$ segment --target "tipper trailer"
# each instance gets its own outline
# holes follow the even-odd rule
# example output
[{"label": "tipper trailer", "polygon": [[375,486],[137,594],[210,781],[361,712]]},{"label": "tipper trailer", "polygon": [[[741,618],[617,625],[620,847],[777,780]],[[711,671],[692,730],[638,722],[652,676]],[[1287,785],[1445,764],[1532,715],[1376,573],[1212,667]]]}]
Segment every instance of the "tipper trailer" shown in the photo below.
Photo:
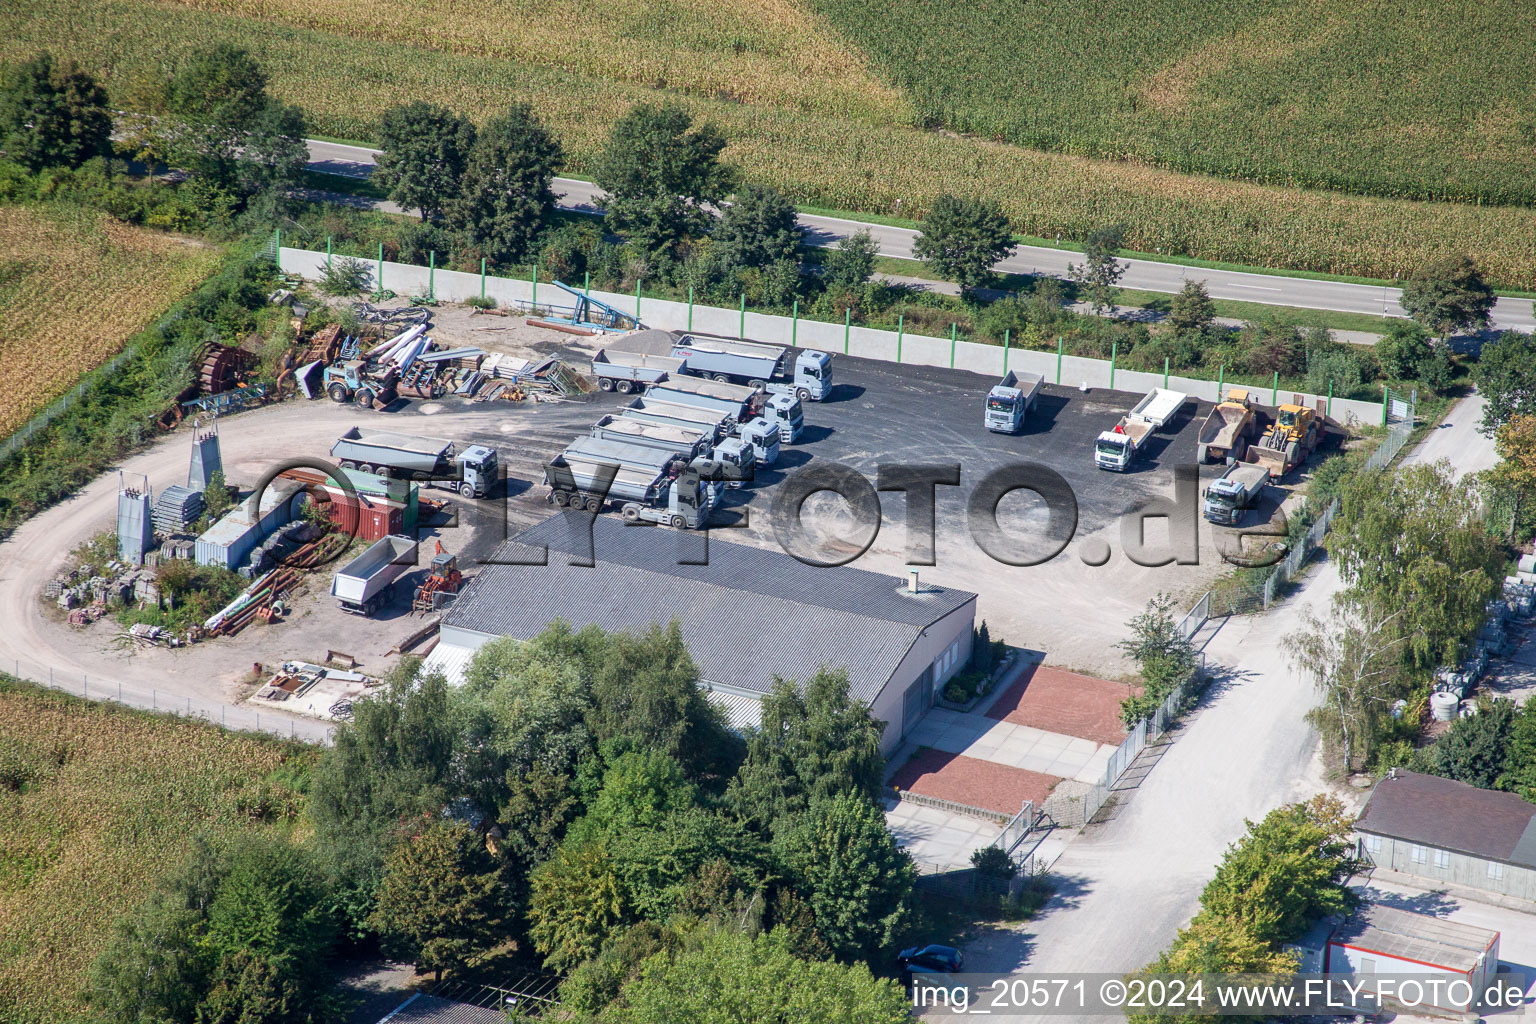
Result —
[{"label": "tipper trailer", "polygon": [[1235,526],[1242,521],[1245,511],[1252,507],[1270,480],[1270,471],[1264,466],[1236,463],[1207,487],[1203,505],[1203,515],[1209,522],[1222,525]]},{"label": "tipper trailer", "polygon": [[1098,468],[1122,472],[1128,470],[1152,433],[1169,423],[1188,399],[1187,394],[1154,387],[1113,429],[1099,433],[1095,443],[1095,463]]},{"label": "tipper trailer", "polygon": [[1130,419],[1151,423],[1155,429],[1162,429],[1168,425],[1188,400],[1188,394],[1163,388],[1155,388],[1138,402],[1128,415]]},{"label": "tipper trailer", "polygon": [[[674,455],[658,463],[655,450],[600,441],[600,446],[576,442],[548,464],[545,476],[551,491],[548,499],[558,506],[600,511],[607,502],[615,502],[625,519],[663,523],[679,529],[696,529],[706,525],[718,499],[712,478],[719,475],[716,463],[706,459],[685,460]],[[604,479],[611,473],[612,477],[604,495]]]},{"label": "tipper trailer", "polygon": [[[714,445],[736,436],[752,448],[755,461],[764,466],[773,465],[778,459],[783,427],[760,416],[743,423],[736,423],[733,417],[706,409],[661,400],[659,396],[652,395],[633,401],[620,412],[624,417],[641,421],[688,428],[696,427],[707,432]],[[785,420],[798,410],[791,408],[787,412],[775,406],[775,415],[785,412]],[[791,421],[791,433],[798,437],[798,428]]]},{"label": "tipper trailer", "polygon": [[1243,460],[1257,427],[1257,420],[1247,389],[1230,389],[1223,400],[1213,408],[1199,428],[1197,440],[1199,462],[1220,461],[1229,458]]},{"label": "tipper trailer", "polygon": [[498,474],[498,457],[494,449],[480,445],[470,445],[458,452],[454,441],[383,431],[364,432],[354,425],[331,448],[331,454],[342,468],[410,480],[424,486],[454,490],[466,497],[482,497],[493,490]]},{"label": "tipper trailer", "polygon": [[601,390],[626,394],[643,391],[648,387],[676,375],[681,371],[684,361],[679,358],[604,348],[593,356],[591,368]]},{"label": "tipper trailer", "polygon": [[591,436],[625,443],[642,444],[674,451],[682,450],[687,458],[708,457],[713,447],[713,439],[710,430],[701,426],[688,427],[651,422],[623,415],[605,415],[591,427]]},{"label": "tipper trailer", "polygon": [[987,429],[994,432],[1015,433],[1022,428],[1026,418],[1043,386],[1043,375],[1009,371],[998,384],[993,386],[987,396],[984,419],[984,423]]},{"label": "tipper trailer", "polygon": [[794,350],[787,347],[765,343],[686,333],[675,337],[671,355],[686,361],[682,372],[723,382],[749,385],[771,393],[791,394],[803,401],[820,401],[829,397],[832,387],[831,355],[820,351],[804,350],[790,358]]},{"label": "tipper trailer", "polygon": [[761,389],[742,385],[685,377],[679,377],[654,386],[648,393],[657,400],[688,405],[720,412],[731,417],[734,422],[745,422],[760,414],[768,398]]},{"label": "tipper trailer", "polygon": [[331,591],[344,611],[371,616],[387,599],[390,588],[396,579],[415,566],[418,542],[411,537],[387,534],[335,573]]}]

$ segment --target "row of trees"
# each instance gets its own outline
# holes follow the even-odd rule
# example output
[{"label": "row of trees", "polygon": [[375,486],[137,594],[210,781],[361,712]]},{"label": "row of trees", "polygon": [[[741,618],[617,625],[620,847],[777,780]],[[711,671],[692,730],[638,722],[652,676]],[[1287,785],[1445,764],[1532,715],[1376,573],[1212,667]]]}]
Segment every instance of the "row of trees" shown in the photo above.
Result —
[{"label": "row of trees", "polygon": [[[879,804],[881,726],[850,695],[844,673],[823,671],[800,686],[782,681],[764,701],[762,727],[738,739],[703,695],[677,627],[632,636],[555,625],[528,643],[493,641],[477,655],[459,689],[408,661],[341,727],[310,780],[307,815],[314,839],[285,851],[293,870],[239,868],[275,856],[270,850],[212,851],[122,922],[120,942],[98,964],[98,993],[111,1019],[129,1021],[300,1020],[323,1009],[323,973],[314,970],[339,943],[372,942],[438,976],[460,973],[487,956],[530,958],[569,975],[561,996],[574,1012],[639,1023],[674,1019],[667,1002],[700,1007],[700,1020],[727,1019],[730,1000],[697,984],[729,964],[753,972],[725,988],[760,987],[754,1003],[766,1008],[776,998],[840,1009],[847,1020],[901,1020],[901,991],[870,973],[910,925],[913,866],[888,832]],[[239,910],[220,910],[225,877],[239,879]],[[258,1007],[293,1006],[293,1016],[256,1014]]]},{"label": "row of trees", "polygon": [[[1298,959],[1283,946],[1301,937],[1316,919],[1352,910],[1358,899],[1344,884],[1353,871],[1352,820],[1336,797],[1318,796],[1307,802],[1289,805],[1271,812],[1259,822],[1246,821],[1247,833],[1227,849],[1214,877],[1201,894],[1199,913],[1160,956],[1139,973],[1144,977],[1162,974],[1234,973],[1288,976],[1297,971]],[[1130,1019],[1147,1024],[1188,1024],[1209,1018],[1196,1015],[1161,1014],[1154,1016],[1132,1014]]]}]

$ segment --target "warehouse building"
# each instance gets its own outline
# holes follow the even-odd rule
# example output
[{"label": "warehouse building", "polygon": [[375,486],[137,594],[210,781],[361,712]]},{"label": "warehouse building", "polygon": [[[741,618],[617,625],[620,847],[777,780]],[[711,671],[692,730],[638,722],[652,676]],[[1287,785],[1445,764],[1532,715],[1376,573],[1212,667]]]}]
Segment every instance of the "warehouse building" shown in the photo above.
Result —
[{"label": "warehouse building", "polygon": [[1536,897],[1536,806],[1511,793],[1484,790],[1448,779],[1398,769],[1378,783],[1355,826],[1360,856],[1376,866],[1425,878],[1528,899]]},{"label": "warehouse building", "polygon": [[[847,669],[853,696],[869,705],[875,717],[886,723],[882,748],[889,754],[930,708],[945,682],[970,659],[976,594],[846,567],[811,567],[782,552],[723,542],[717,530],[708,539],[708,565],[679,564],[700,558],[705,539],[700,533],[627,525],[615,517],[598,516],[592,524],[592,548],[587,547],[588,515],[565,511],[503,545],[444,614],[440,641],[426,663],[458,682],[475,649],[502,635],[527,640],[558,619],[580,628],[592,623],[606,630],[640,630],[676,619],[705,686],[738,728],[757,724],[761,698],[778,678],[805,680],[823,666]],[[571,566],[591,552],[595,566]]]}]

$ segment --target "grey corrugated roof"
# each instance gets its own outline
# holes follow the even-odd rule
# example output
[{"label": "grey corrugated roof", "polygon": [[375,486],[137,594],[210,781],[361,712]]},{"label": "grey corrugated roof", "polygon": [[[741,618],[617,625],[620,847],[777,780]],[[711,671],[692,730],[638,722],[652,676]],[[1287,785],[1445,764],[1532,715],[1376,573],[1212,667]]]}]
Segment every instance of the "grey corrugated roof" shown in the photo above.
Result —
[{"label": "grey corrugated roof", "polygon": [[1514,794],[1480,789],[1463,783],[1434,776],[1399,770],[1395,777],[1379,781],[1355,826],[1358,832],[1377,834],[1426,846],[1536,869],[1536,839],[1529,839],[1536,806]]},{"label": "grey corrugated roof", "polygon": [[456,1024],[505,1024],[506,1016],[501,1010],[481,1007],[419,993],[407,999],[403,1004],[381,1020],[380,1024]]},{"label": "grey corrugated roof", "polygon": [[1443,919],[1431,917],[1380,904],[1367,904],[1333,931],[1330,942],[1366,952],[1373,952],[1452,970],[1467,971],[1477,967],[1482,957],[1499,937],[1498,932]]},{"label": "grey corrugated roof", "polygon": [[697,557],[701,536],[657,527],[629,527],[614,517],[599,516],[592,525],[596,567],[569,566],[568,554],[584,551],[585,514],[568,511],[539,524],[500,548],[492,561],[528,561],[538,546],[549,547],[548,566],[493,564],[482,570],[447,610],[444,624],[492,636],[532,637],[558,618],[578,628],[593,623],[607,630],[638,629],[679,619],[683,637],[704,679],[766,693],[774,676],[804,680],[823,665],[848,668],[853,696],[872,702],[926,626],[975,600],[971,592],[925,585],[921,594],[907,594],[902,580],[849,567],[810,567],[779,551],[755,548],[709,539],[709,565],[678,565],[679,557]]}]

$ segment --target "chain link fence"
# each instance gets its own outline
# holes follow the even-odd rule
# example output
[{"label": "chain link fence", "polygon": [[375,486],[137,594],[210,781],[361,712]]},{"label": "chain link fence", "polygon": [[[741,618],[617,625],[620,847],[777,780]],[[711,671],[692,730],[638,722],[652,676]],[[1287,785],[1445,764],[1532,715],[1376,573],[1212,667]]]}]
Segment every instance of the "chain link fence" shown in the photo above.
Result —
[{"label": "chain link fence", "polygon": [[273,710],[264,712],[249,705],[230,705],[220,700],[167,691],[57,667],[13,659],[10,664],[0,664],[0,671],[8,671],[17,679],[88,700],[115,703],[145,711],[195,719],[230,730],[258,732],[311,743],[330,743],[335,727],[333,723]]}]

